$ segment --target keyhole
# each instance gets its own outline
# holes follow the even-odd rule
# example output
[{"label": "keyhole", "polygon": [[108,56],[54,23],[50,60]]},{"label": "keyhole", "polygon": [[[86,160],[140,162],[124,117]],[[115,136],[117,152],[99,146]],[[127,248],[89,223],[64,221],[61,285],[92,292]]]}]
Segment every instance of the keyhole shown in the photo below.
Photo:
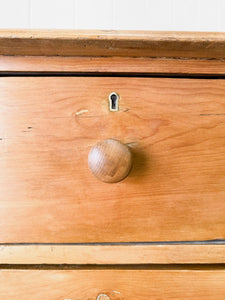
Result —
[{"label": "keyhole", "polygon": [[119,103],[118,105],[119,95],[117,93],[113,92],[109,95],[109,107],[110,111],[118,111],[119,109]]},{"label": "keyhole", "polygon": [[111,298],[105,294],[100,294],[97,298],[96,300],[111,300]]}]

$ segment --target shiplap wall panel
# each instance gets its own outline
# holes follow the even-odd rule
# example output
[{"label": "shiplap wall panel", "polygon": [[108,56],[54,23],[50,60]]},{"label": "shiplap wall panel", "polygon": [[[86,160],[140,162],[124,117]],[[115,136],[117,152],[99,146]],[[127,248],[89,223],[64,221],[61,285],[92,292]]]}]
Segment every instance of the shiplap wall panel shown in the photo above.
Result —
[{"label": "shiplap wall panel", "polygon": [[219,13],[219,24],[218,24],[219,26],[218,31],[225,32],[225,1],[223,0],[221,0],[220,3],[219,7],[218,5]]},{"label": "shiplap wall panel", "polygon": [[161,0],[157,0],[159,1],[153,0],[149,0],[151,1],[146,1],[147,5],[146,6],[147,23],[146,27],[149,28],[151,27],[151,30],[162,30],[166,31],[169,30],[173,30],[173,26],[172,28],[173,23],[172,16],[173,0],[167,0],[169,1]]},{"label": "shiplap wall panel", "polygon": [[147,1],[145,0],[133,1],[127,0],[124,0],[120,1],[114,1],[114,24],[113,29],[118,29],[125,30],[128,28],[131,30],[143,30],[147,27],[148,23],[147,18],[147,10],[146,12]]},{"label": "shiplap wall panel", "polygon": [[225,1],[223,0],[206,0],[208,1],[197,0],[197,7],[198,19],[201,27],[206,31],[218,31],[220,26],[220,22],[222,21],[224,22],[225,20],[221,20],[220,15],[220,11],[221,3]]},{"label": "shiplap wall panel", "polygon": [[199,31],[225,31],[225,0],[0,0],[0,28],[24,28],[57,29],[94,29],[155,30]]},{"label": "shiplap wall panel", "polygon": [[198,17],[199,9],[199,1],[197,0],[190,0],[184,1],[174,0],[172,5],[171,8],[171,13],[172,27],[176,29],[176,24],[179,24],[181,32],[182,31],[184,30],[193,31],[198,28],[200,23]]},{"label": "shiplap wall panel", "polygon": [[81,29],[112,29],[113,27],[113,1],[111,0],[80,0],[75,1],[75,27]]},{"label": "shiplap wall panel", "polygon": [[22,0],[18,1],[12,0],[0,0],[0,28],[29,28],[29,16],[30,4],[29,0]]},{"label": "shiplap wall panel", "polygon": [[30,28],[40,28],[42,29],[47,28],[51,29],[58,28],[65,29],[74,27],[74,0],[30,0]]}]

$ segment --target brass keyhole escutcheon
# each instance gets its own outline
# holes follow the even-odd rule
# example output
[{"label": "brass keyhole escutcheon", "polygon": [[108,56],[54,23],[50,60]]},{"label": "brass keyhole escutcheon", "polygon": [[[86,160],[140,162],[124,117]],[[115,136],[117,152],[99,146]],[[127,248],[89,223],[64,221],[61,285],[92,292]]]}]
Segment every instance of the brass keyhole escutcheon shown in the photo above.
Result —
[{"label": "brass keyhole escutcheon", "polygon": [[98,295],[96,300],[111,300],[111,298],[105,294],[102,294]]},{"label": "brass keyhole escutcheon", "polygon": [[112,92],[111,94],[110,92],[109,99],[109,110],[113,112],[114,110],[114,112],[119,110],[119,96],[116,92]]}]

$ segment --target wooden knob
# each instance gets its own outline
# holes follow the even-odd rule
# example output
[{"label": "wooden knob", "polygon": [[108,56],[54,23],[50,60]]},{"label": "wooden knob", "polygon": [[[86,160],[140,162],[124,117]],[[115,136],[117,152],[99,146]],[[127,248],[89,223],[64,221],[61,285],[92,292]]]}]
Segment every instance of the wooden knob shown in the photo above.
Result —
[{"label": "wooden knob", "polygon": [[107,139],[101,141],[94,145],[90,151],[88,158],[88,164],[91,171],[100,181],[112,183],[120,181],[128,175],[132,165],[132,157],[131,152],[128,146],[117,140],[113,139]]}]

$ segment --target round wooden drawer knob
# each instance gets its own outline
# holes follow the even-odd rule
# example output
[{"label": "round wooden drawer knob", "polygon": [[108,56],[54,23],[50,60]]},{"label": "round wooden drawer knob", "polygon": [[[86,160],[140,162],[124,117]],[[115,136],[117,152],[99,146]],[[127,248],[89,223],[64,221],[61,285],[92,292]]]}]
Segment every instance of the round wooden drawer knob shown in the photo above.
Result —
[{"label": "round wooden drawer knob", "polygon": [[122,180],[128,175],[132,165],[132,157],[131,152],[128,146],[117,140],[113,139],[107,139],[101,141],[94,145],[90,151],[88,158],[88,164],[91,171],[98,179],[104,182],[114,183]]}]

